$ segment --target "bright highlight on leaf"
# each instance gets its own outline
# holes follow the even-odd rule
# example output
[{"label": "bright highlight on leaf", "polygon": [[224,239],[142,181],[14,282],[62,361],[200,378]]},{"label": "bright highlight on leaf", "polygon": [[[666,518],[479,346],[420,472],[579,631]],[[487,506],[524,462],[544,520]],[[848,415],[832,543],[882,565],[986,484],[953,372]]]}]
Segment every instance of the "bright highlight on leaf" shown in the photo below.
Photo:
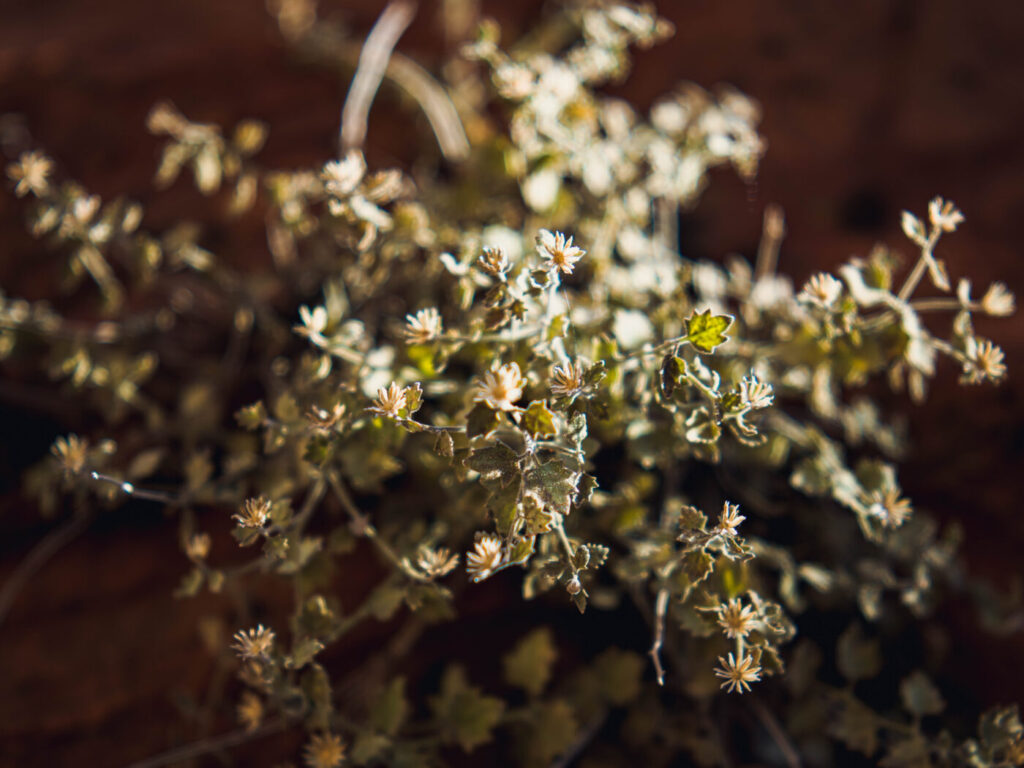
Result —
[{"label": "bright highlight on leaf", "polygon": [[687,333],[685,340],[695,347],[698,351],[710,354],[719,346],[727,341],[729,337],[724,333],[733,322],[734,318],[730,315],[712,315],[710,309],[706,309],[703,313],[695,312],[687,322]]}]

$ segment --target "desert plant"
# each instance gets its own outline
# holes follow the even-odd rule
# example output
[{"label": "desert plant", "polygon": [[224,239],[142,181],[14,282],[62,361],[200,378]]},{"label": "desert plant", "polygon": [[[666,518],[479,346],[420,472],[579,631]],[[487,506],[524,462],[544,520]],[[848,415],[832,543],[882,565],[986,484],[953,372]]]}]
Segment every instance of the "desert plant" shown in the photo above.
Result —
[{"label": "desert plant", "polygon": [[[986,712],[974,737],[939,719],[946,705],[924,662],[882,648],[912,646],[945,593],[970,591],[998,621],[998,601],[966,575],[956,556],[957,537],[903,497],[894,466],[907,441],[863,389],[878,378],[922,401],[933,375],[959,375],[964,384],[999,384],[1006,372],[1001,349],[973,332],[973,315],[1012,315],[1014,296],[999,282],[974,295],[970,280],[950,278],[937,251],[964,219],[953,203],[937,197],[902,223],[915,255],[908,271],[884,245],[796,288],[775,269],[784,229],[781,211],[769,207],[756,260],[690,261],[678,253],[679,212],[697,204],[711,168],[725,165],[752,179],[764,150],[756,104],[736,91],[682,84],[644,115],[600,89],[628,74],[630,48],[663,42],[672,31],[649,7],[599,3],[575,4],[535,35],[503,49],[497,25],[483,22],[445,84],[391,50],[415,8],[394,0],[360,51],[343,117],[339,156],[314,169],[269,170],[258,159],[268,126],[244,120],[228,139],[218,126],[194,123],[167,102],[154,107],[147,127],[167,139],[155,181],[165,187],[184,172],[231,216],[264,214],[273,270],[238,270],[205,245],[202,229],[187,223],[150,233],[142,206],[127,200],[105,201],[59,176],[57,163],[38,149],[23,152],[7,169],[16,196],[26,199],[30,228],[66,259],[70,289],[99,292],[99,318],[4,296],[0,305],[0,350],[8,360],[37,362],[106,428],[61,438],[25,483],[49,515],[71,496],[78,528],[97,512],[133,499],[164,505],[177,523],[183,554],[182,600],[205,590],[247,600],[261,574],[289,583],[295,600],[287,620],[272,614],[222,641],[237,656],[239,721],[251,737],[293,726],[308,732],[304,761],[313,768],[342,764],[435,765],[497,742],[500,762],[563,766],[584,752],[601,764],[631,760],[727,765],[734,753],[772,764],[833,764],[854,750],[887,766],[1024,764],[1024,731],[1015,707]],[[461,596],[494,578],[574,614],[575,645],[544,626],[502,624],[507,643],[484,650],[486,693],[454,655],[439,675],[410,685],[401,665],[428,626],[447,621],[459,632]],[[441,147],[416,170],[370,170],[361,151],[372,97],[384,77],[414,95]],[[289,44],[314,57],[351,62],[353,47],[304,0],[282,0],[274,9]],[[330,650],[366,622],[391,622],[394,640],[352,679],[331,675]],[[586,623],[595,611],[649,622],[648,656],[604,642]],[[247,559],[214,557],[213,520],[228,517]],[[754,691],[751,720],[715,717],[722,699]],[[375,583],[357,604],[338,585],[354,568]],[[378,564],[367,567],[360,541],[376,549]],[[884,670],[893,685],[862,692]],[[925,323],[932,312],[948,311],[952,323]],[[169,754],[175,760],[219,744]]]}]

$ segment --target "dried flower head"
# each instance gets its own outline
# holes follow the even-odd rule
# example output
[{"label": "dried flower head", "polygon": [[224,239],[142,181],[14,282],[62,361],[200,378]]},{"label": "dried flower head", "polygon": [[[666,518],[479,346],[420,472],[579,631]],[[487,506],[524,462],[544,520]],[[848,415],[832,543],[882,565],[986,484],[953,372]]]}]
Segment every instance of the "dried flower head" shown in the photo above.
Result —
[{"label": "dried flower head", "polygon": [[773,385],[758,379],[754,374],[741,380],[739,387],[740,398],[744,407],[756,410],[769,407],[774,401]]},{"label": "dried flower head", "polygon": [[235,650],[241,659],[246,660],[267,658],[273,646],[275,636],[274,632],[261,624],[247,631],[241,630],[234,635],[234,642],[231,647]]},{"label": "dried flower head", "polygon": [[717,530],[722,533],[726,533],[732,535],[736,535],[738,526],[747,518],[739,514],[739,506],[725,501],[721,514]]},{"label": "dried flower head", "polygon": [[584,368],[579,361],[575,360],[564,366],[554,366],[550,379],[550,388],[553,395],[558,396],[570,396],[578,393],[584,387]]},{"label": "dried flower head", "polygon": [[15,182],[15,195],[21,197],[29,193],[40,196],[46,193],[49,188],[48,178],[53,166],[52,160],[42,153],[35,151],[29,151],[21,154],[16,162],[10,164],[7,169],[7,173],[10,179]]},{"label": "dried flower head", "polygon": [[480,581],[489,577],[502,562],[503,556],[501,539],[494,535],[488,534],[482,535],[478,534],[473,550],[466,554],[466,566],[467,574],[475,581]]},{"label": "dried flower head", "polygon": [[262,699],[257,695],[251,691],[245,691],[242,695],[236,709],[237,719],[247,732],[252,732],[256,730],[262,722],[264,714],[264,705]]},{"label": "dried flower head", "polygon": [[390,386],[386,388],[379,388],[377,398],[374,406],[369,409],[373,412],[393,418],[398,418],[400,411],[406,407],[407,403],[407,388],[403,387],[393,381]]},{"label": "dried flower head", "polygon": [[416,564],[421,571],[430,578],[437,578],[445,576],[457,567],[459,556],[446,548],[434,549],[430,547],[423,546],[418,551]]},{"label": "dried flower head", "polygon": [[741,653],[738,661],[730,651],[727,658],[719,657],[720,667],[714,670],[715,675],[726,680],[719,686],[730,692],[737,692],[742,693],[750,690],[750,682],[760,681],[761,668],[755,663],[751,657]]},{"label": "dried flower head", "polygon": [[342,160],[333,160],[324,165],[321,175],[326,193],[338,198],[348,197],[355,191],[362,180],[366,170],[366,164],[361,152],[352,149]]},{"label": "dried flower head", "polygon": [[751,605],[743,606],[739,598],[733,598],[727,603],[720,604],[716,611],[718,622],[729,639],[745,638],[754,627],[757,617]]},{"label": "dried flower head", "polygon": [[553,233],[543,228],[538,235],[537,250],[540,256],[549,263],[549,266],[566,274],[572,274],[575,264],[587,253],[582,249],[573,245],[573,237],[566,238],[560,231]]},{"label": "dried flower head", "polygon": [[883,525],[890,528],[898,528],[911,516],[913,509],[909,499],[901,498],[899,488],[894,487],[884,491],[875,491],[871,494],[868,512],[882,521]]},{"label": "dried flower head", "polygon": [[243,504],[239,512],[232,517],[240,527],[255,529],[264,527],[270,518],[271,510],[271,501],[263,496],[249,498]]},{"label": "dried flower head", "polygon": [[75,434],[70,434],[65,437],[58,437],[51,447],[50,451],[57,459],[64,471],[69,474],[78,474],[83,470],[86,464],[89,446],[87,442]]},{"label": "dried flower head", "polygon": [[967,358],[963,367],[962,380],[968,383],[975,384],[987,380],[996,382],[1002,379],[1006,374],[1007,369],[1004,363],[1005,356],[1002,349],[988,340],[969,337],[966,352]]},{"label": "dried flower head", "polygon": [[329,429],[335,426],[345,414],[345,406],[341,403],[336,403],[329,409],[325,409],[314,406],[310,407],[306,415],[308,420],[313,427],[319,429]]},{"label": "dried flower head", "polygon": [[477,385],[474,401],[483,403],[493,410],[510,411],[515,409],[515,403],[522,396],[523,378],[518,364],[513,362],[488,371]]},{"label": "dried flower head", "polygon": [[442,319],[437,309],[431,307],[419,311],[414,314],[406,315],[406,324],[404,332],[409,343],[427,343],[439,337],[442,332]]},{"label": "dried flower head", "polygon": [[995,316],[1009,316],[1015,312],[1015,296],[1002,282],[993,282],[981,299],[981,308],[987,314]]},{"label": "dried flower head", "polygon": [[928,210],[929,214],[929,218],[933,226],[945,232],[952,232],[956,230],[959,224],[964,221],[964,217],[951,201],[945,201],[940,197],[936,197],[929,204]]},{"label": "dried flower head", "polygon": [[346,757],[346,746],[338,735],[330,733],[314,734],[304,749],[305,762],[309,768],[338,768]]},{"label": "dried flower head", "polygon": [[811,277],[803,287],[796,299],[824,308],[829,308],[836,302],[842,292],[842,282],[828,273],[821,272]]},{"label": "dried flower head", "polygon": [[197,561],[204,560],[208,555],[211,548],[211,538],[209,534],[200,532],[192,534],[186,541],[184,547],[186,556],[193,561]]},{"label": "dried flower head", "polygon": [[482,271],[494,278],[504,282],[511,265],[507,255],[503,249],[499,247],[484,247],[478,261],[480,267]]}]

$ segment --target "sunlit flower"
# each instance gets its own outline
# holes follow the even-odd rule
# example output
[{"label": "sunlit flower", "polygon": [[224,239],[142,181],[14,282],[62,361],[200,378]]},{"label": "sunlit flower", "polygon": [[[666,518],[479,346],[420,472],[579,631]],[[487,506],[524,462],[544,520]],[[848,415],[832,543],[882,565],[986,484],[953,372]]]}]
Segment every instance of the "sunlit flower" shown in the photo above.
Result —
[{"label": "sunlit flower", "polygon": [[328,194],[340,198],[349,196],[356,190],[366,171],[366,164],[361,152],[352,149],[342,160],[336,160],[326,163],[321,174],[325,189]]},{"label": "sunlit flower", "polygon": [[560,232],[553,233],[543,228],[538,235],[537,250],[540,256],[553,267],[566,274],[572,274],[575,264],[587,253],[582,249],[573,245],[573,237],[566,239],[565,235]]},{"label": "sunlit flower", "polygon": [[184,547],[186,556],[192,560],[197,561],[205,559],[209,553],[211,546],[211,538],[209,534],[200,532],[192,534],[186,541]]},{"label": "sunlit flower", "polygon": [[721,604],[716,611],[718,622],[728,638],[746,637],[755,625],[757,617],[751,605],[744,606],[738,598],[733,598],[727,603]]},{"label": "sunlit flower", "polygon": [[44,194],[49,188],[48,178],[53,166],[52,160],[40,152],[32,151],[22,153],[16,162],[10,164],[7,169],[7,173],[10,179],[16,183],[14,192],[19,198],[30,192],[37,196]]},{"label": "sunlit flower", "polygon": [[474,549],[466,554],[466,567],[467,573],[475,581],[480,581],[490,576],[501,563],[503,558],[502,551],[502,540],[496,536],[489,533],[478,537],[474,545]]},{"label": "sunlit flower", "polygon": [[571,362],[564,366],[554,366],[550,379],[550,388],[553,395],[558,396],[569,396],[578,393],[583,387],[584,368],[578,360]]},{"label": "sunlit flower", "polygon": [[442,331],[442,319],[437,309],[430,307],[419,311],[414,314],[406,315],[406,324],[404,332],[409,342],[423,344],[431,341],[439,337]]},{"label": "sunlit flower", "polygon": [[714,670],[715,675],[726,680],[719,686],[730,692],[737,692],[742,693],[750,690],[750,682],[760,681],[761,668],[753,662],[752,657],[741,654],[738,660],[735,659],[734,654],[730,652],[726,658],[719,657],[719,662],[722,666]]},{"label": "sunlit flower", "polygon": [[416,563],[420,570],[430,578],[435,578],[445,576],[457,567],[459,556],[446,548],[435,549],[423,546],[419,550]]},{"label": "sunlit flower", "polygon": [[346,757],[346,746],[339,736],[331,733],[313,735],[304,750],[304,757],[308,768],[338,768]]},{"label": "sunlit flower", "polygon": [[239,512],[232,517],[240,527],[257,529],[264,527],[270,518],[271,508],[271,502],[265,497],[261,496],[254,498],[249,498],[243,504]]},{"label": "sunlit flower", "polygon": [[64,437],[58,437],[51,447],[50,451],[57,458],[65,472],[72,474],[76,474],[82,471],[86,464],[88,449],[88,443],[74,433]]},{"label": "sunlit flower", "polygon": [[912,506],[909,499],[901,498],[899,488],[891,488],[885,491],[875,491],[871,494],[868,512],[882,521],[883,525],[890,528],[896,528],[902,525],[912,514]]},{"label": "sunlit flower", "polygon": [[236,709],[237,718],[247,732],[255,731],[260,725],[262,721],[264,713],[264,706],[260,697],[251,691],[245,691],[242,695]]},{"label": "sunlit flower", "polygon": [[968,383],[979,383],[987,379],[994,382],[1002,379],[1006,374],[1007,369],[1004,360],[1005,356],[1002,349],[988,340],[970,337],[967,342],[967,360],[964,365],[962,379]]},{"label": "sunlit flower", "polygon": [[760,409],[768,407],[773,403],[774,397],[772,385],[758,379],[754,374],[741,380],[739,387],[740,398],[744,406],[751,409]]},{"label": "sunlit flower", "polygon": [[487,274],[497,279],[504,281],[507,273],[510,268],[510,262],[504,250],[499,247],[484,247],[478,261],[481,269]]},{"label": "sunlit flower", "polygon": [[514,410],[516,401],[522,396],[523,378],[518,364],[513,362],[488,371],[477,385],[477,391],[474,397],[475,402],[482,402],[492,410],[509,411]]},{"label": "sunlit flower", "polygon": [[1015,298],[1013,293],[1009,291],[1003,282],[994,282],[989,287],[981,300],[981,308],[986,314],[997,316],[1009,316],[1015,312]]},{"label": "sunlit flower", "polygon": [[731,535],[736,535],[738,526],[747,518],[739,514],[739,506],[725,501],[721,514],[717,530],[722,533],[727,533]]},{"label": "sunlit flower", "polygon": [[390,386],[386,388],[382,387],[378,389],[378,394],[374,406],[369,410],[392,418],[398,418],[400,411],[406,407],[407,403],[407,388],[403,387],[393,381]]},{"label": "sunlit flower", "polygon": [[273,631],[261,625],[247,631],[241,630],[234,635],[235,642],[231,646],[243,660],[266,658],[269,654],[273,646],[275,635]]},{"label": "sunlit flower", "polygon": [[803,287],[797,298],[802,301],[824,308],[829,308],[834,304],[841,294],[842,290],[842,282],[828,273],[821,272],[811,277]]},{"label": "sunlit flower", "polygon": [[956,230],[959,224],[964,221],[964,217],[951,201],[945,201],[940,197],[936,197],[929,204],[929,219],[934,226],[946,232],[952,232]]},{"label": "sunlit flower", "polygon": [[329,318],[325,307],[321,306],[315,307],[311,310],[307,305],[299,306],[299,313],[302,324],[294,327],[296,332],[310,339],[312,343],[319,347],[325,347],[329,344],[323,332],[327,327]]}]

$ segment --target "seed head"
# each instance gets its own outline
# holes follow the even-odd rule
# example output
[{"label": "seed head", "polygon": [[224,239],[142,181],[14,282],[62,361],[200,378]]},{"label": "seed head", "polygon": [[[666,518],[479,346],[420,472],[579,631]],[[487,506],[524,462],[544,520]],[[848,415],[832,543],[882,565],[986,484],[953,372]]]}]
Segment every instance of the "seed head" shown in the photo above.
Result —
[{"label": "seed head", "polygon": [[270,518],[271,510],[271,501],[265,497],[261,496],[248,499],[244,502],[240,511],[232,517],[241,528],[263,528]]},{"label": "seed head", "polygon": [[501,563],[503,558],[501,539],[492,534],[478,535],[473,550],[467,553],[466,558],[467,565],[466,567],[467,573],[473,580],[478,582],[490,576]]},{"label": "seed head", "polygon": [[235,642],[231,645],[242,660],[264,659],[268,657],[274,643],[275,635],[273,631],[261,625],[247,631],[241,630],[234,635]]},{"label": "seed head", "polygon": [[440,314],[436,308],[431,307],[419,311],[414,314],[406,315],[406,324],[404,332],[408,342],[422,344],[427,343],[441,336],[443,326]]},{"label": "seed head", "polygon": [[522,396],[523,378],[518,364],[513,362],[488,371],[477,385],[477,390],[473,400],[477,402],[483,402],[487,407],[497,411],[509,411],[514,410],[516,401]]},{"label": "seed head", "polygon": [[584,387],[584,370],[582,364],[577,360],[569,363],[565,366],[557,366],[553,369],[550,379],[550,386],[552,394],[556,396],[570,396],[579,392]]},{"label": "seed head", "polygon": [[582,249],[573,245],[573,237],[566,238],[561,232],[551,232],[543,228],[538,235],[537,250],[540,256],[552,267],[566,274],[572,274],[575,264],[587,253]]},{"label": "seed head", "polygon": [[331,733],[316,734],[311,738],[304,750],[304,757],[308,768],[338,768],[346,757],[346,746],[339,736]]},{"label": "seed head", "polygon": [[750,682],[760,681],[761,668],[755,664],[752,658],[741,653],[738,661],[731,651],[726,658],[719,657],[719,662],[722,666],[714,670],[715,675],[726,680],[720,686],[730,692],[737,692],[742,693],[750,690]]}]

